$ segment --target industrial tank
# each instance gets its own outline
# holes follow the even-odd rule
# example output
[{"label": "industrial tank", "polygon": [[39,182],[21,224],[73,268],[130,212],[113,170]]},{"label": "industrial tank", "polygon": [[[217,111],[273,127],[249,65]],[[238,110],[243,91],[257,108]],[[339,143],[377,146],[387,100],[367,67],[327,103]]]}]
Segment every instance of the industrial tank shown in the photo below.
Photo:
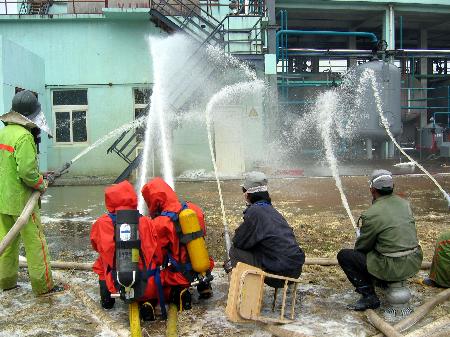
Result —
[{"label": "industrial tank", "polygon": [[359,108],[360,117],[356,133],[361,137],[381,141],[389,138],[381,121],[372,87],[372,83],[370,78],[364,81],[360,81],[360,79],[366,69],[370,69],[374,72],[378,85],[377,85],[382,103],[383,114],[387,119],[389,123],[391,132],[396,136],[402,133],[401,108],[400,90],[401,84],[401,73],[399,68],[390,63],[378,60],[372,60],[356,67],[355,72],[356,78],[355,82],[361,85],[367,86],[367,90],[358,90],[366,96],[361,98],[362,103]]}]

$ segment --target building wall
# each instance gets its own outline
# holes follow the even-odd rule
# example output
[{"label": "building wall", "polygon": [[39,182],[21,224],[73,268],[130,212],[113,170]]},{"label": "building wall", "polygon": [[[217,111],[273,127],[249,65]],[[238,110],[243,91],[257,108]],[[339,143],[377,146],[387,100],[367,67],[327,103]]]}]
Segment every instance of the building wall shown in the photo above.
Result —
[{"label": "building wall", "polygon": [[[134,116],[133,103],[133,88],[152,85],[152,61],[149,53],[148,36],[153,35],[165,34],[155,27],[148,19],[142,20],[112,20],[99,15],[86,16],[82,19],[67,15],[56,19],[41,19],[34,17],[17,18],[7,17],[0,19],[0,30],[3,36],[42,58],[45,65],[45,90],[43,86],[43,66],[37,69],[31,64],[22,65],[23,59],[11,54],[15,51],[9,47],[5,48],[8,58],[20,64],[14,67],[4,68],[3,74],[4,80],[25,78],[29,81],[36,81],[41,76],[40,101],[46,108],[45,112],[50,124],[54,126],[54,118],[51,108],[52,90],[79,88],[88,89],[88,103],[87,122],[88,142],[71,145],[59,145],[50,139],[48,147],[48,169],[57,169],[99,138],[120,126],[133,120]],[[88,175],[117,176],[125,167],[125,162],[114,154],[106,155],[106,151],[113,139],[89,153],[70,169],[71,175]],[[5,104],[13,97],[7,92],[4,99]],[[31,85],[26,88],[34,90]]]},{"label": "building wall", "polygon": [[[45,71],[44,60],[36,54],[9,40],[0,35],[0,114],[8,112],[11,107],[11,102],[14,95],[16,87],[30,90],[37,93],[40,99],[43,110],[46,111],[47,107],[45,99],[45,86],[44,81]],[[40,152],[39,159],[41,170],[47,170],[47,138],[42,134],[42,141],[40,145]],[[33,76],[29,76],[32,72]],[[0,127],[3,127],[2,122]]]}]

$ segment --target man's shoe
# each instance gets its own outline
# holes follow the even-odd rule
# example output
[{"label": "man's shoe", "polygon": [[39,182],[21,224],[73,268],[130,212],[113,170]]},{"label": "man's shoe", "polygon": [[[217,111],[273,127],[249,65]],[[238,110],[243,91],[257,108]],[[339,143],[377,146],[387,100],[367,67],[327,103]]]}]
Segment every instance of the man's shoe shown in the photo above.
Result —
[{"label": "man's shoe", "polygon": [[19,285],[15,285],[15,286],[8,288],[3,289],[3,293],[4,292],[16,289],[20,287]]},{"label": "man's shoe", "polygon": [[363,295],[355,304],[346,306],[348,309],[356,311],[363,311],[367,309],[376,309],[380,307],[380,301],[376,294],[375,293],[367,295]]},{"label": "man's shoe", "polygon": [[436,287],[440,288],[440,286],[431,279],[427,277],[423,278],[416,280],[416,283],[421,285],[424,286],[432,287]]},{"label": "man's shoe", "polygon": [[199,294],[199,299],[208,299],[212,297],[213,295],[212,287],[211,287],[210,283],[206,283],[202,282],[198,284],[197,289],[197,290]]},{"label": "man's shoe", "polygon": [[147,301],[140,304],[140,315],[142,320],[147,321],[155,321],[155,315],[154,306],[148,301]]},{"label": "man's shoe", "polygon": [[101,300],[100,300],[102,308],[108,310],[112,309],[114,306],[115,302],[115,298],[112,298],[110,293],[107,287],[106,282],[105,280],[99,280],[99,284],[100,296]]},{"label": "man's shoe", "polygon": [[42,296],[53,295],[64,291],[68,289],[69,287],[65,285],[55,285],[52,289],[40,295]]},{"label": "man's shoe", "polygon": [[188,288],[185,288],[177,286],[171,289],[170,299],[170,303],[174,303],[178,308],[178,311],[189,310],[192,308],[191,301],[191,294]]}]

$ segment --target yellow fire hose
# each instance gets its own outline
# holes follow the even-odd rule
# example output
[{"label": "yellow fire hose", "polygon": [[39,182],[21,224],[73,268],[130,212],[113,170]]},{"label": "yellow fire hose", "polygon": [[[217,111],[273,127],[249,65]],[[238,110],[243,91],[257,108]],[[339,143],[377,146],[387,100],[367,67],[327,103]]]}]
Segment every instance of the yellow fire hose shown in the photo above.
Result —
[{"label": "yellow fire hose", "polygon": [[131,337],[142,337],[142,331],[140,323],[140,318],[138,301],[137,303],[136,301],[129,304],[129,317],[130,325]]},{"label": "yellow fire hose", "polygon": [[166,331],[166,337],[178,337],[177,324],[177,315],[178,309],[176,305],[172,303],[172,304],[169,305],[167,322]]}]

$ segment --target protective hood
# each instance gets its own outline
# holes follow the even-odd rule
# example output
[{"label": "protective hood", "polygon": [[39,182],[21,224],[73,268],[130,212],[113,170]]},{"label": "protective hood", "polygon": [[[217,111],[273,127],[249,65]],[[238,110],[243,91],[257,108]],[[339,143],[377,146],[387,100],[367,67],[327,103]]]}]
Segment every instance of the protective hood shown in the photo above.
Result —
[{"label": "protective hood", "polygon": [[125,209],[137,209],[137,196],[133,186],[126,180],[118,184],[113,185],[105,189],[105,204],[107,209],[109,213],[114,213],[118,210]]},{"label": "protective hood", "polygon": [[170,211],[177,212],[181,209],[181,205],[176,194],[170,186],[162,179],[162,178],[158,177],[151,180],[143,187],[141,192],[149,210],[151,217],[164,211]]},{"label": "protective hood", "polygon": [[26,117],[19,113],[15,111],[11,110],[11,111],[1,116],[0,115],[0,120],[6,123],[18,124],[30,129],[34,128],[38,128],[43,131],[47,133],[51,137],[53,137],[50,129],[48,125],[45,117],[42,111],[36,113],[27,117]]}]

